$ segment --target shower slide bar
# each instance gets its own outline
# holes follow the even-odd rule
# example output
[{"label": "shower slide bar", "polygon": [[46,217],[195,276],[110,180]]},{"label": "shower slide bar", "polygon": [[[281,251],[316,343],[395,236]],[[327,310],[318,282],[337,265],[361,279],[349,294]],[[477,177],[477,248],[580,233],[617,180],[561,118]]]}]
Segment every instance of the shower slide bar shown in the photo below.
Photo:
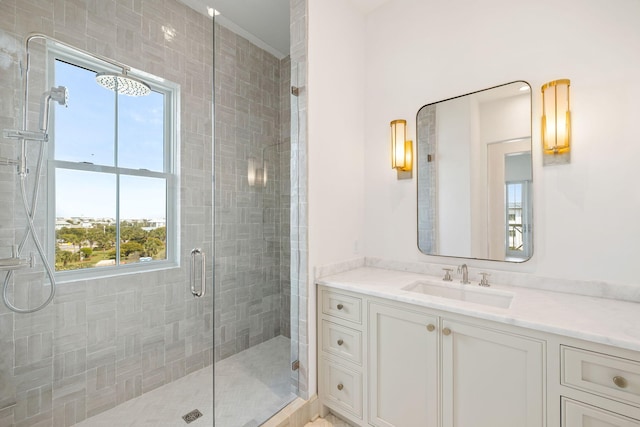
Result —
[{"label": "shower slide bar", "polygon": [[[203,297],[206,292],[206,257],[204,252],[199,248],[194,248],[191,252],[191,292],[194,297]],[[201,290],[196,289],[197,274],[196,273],[196,259],[199,255],[201,259],[200,289]]]}]

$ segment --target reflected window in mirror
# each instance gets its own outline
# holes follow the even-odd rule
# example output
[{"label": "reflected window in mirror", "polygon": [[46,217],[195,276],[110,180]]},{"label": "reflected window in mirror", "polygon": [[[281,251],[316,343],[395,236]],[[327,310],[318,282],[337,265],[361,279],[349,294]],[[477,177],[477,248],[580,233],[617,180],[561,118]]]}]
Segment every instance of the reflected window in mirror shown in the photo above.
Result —
[{"label": "reflected window in mirror", "polygon": [[531,149],[531,87],[525,82],[519,81],[425,105],[418,111],[417,121],[418,241],[419,248],[424,254],[515,262],[527,261],[533,253],[532,220],[533,215]]}]

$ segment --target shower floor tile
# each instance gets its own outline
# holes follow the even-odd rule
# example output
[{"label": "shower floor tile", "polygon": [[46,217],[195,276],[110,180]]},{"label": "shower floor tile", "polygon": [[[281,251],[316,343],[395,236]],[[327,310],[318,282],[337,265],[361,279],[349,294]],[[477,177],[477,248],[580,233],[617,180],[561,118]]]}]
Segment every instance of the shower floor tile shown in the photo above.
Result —
[{"label": "shower floor tile", "polygon": [[216,415],[215,427],[257,427],[296,397],[291,390],[290,345],[290,340],[282,335],[274,338],[221,361],[216,364]]},{"label": "shower floor tile", "polygon": [[[176,427],[180,426],[199,427],[208,427],[213,426],[212,402],[213,398],[213,365],[209,366],[133,399],[125,402],[116,407],[88,419],[75,425],[81,427],[140,427],[144,426],[163,427]],[[181,417],[195,409],[198,409],[204,416],[188,424]]]},{"label": "shower floor tile", "polygon": [[[140,427],[144,426],[163,427],[254,427],[258,426],[296,397],[291,391],[290,348],[290,340],[282,335],[219,362],[215,366],[215,378],[216,384],[215,425],[213,415],[213,366],[207,367],[88,419],[75,425],[81,427]],[[188,424],[181,417],[195,409],[197,409],[204,415]]]}]

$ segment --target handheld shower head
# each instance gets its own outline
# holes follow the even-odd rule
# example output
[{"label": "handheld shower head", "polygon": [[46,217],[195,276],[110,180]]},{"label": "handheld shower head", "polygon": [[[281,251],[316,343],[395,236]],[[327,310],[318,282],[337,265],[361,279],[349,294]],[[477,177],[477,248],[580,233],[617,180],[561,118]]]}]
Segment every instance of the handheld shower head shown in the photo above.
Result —
[{"label": "handheld shower head", "polygon": [[56,88],[51,88],[50,92],[50,96],[51,100],[53,100],[66,107],[68,106],[68,92],[67,88],[63,86],[60,86]]},{"label": "handheld shower head", "polygon": [[58,88],[52,87],[48,92],[44,92],[41,98],[40,113],[40,117],[39,121],[40,125],[40,130],[46,133],[48,128],[49,116],[49,101],[53,100],[66,107],[68,106],[68,92],[67,88],[63,86],[56,87]]}]

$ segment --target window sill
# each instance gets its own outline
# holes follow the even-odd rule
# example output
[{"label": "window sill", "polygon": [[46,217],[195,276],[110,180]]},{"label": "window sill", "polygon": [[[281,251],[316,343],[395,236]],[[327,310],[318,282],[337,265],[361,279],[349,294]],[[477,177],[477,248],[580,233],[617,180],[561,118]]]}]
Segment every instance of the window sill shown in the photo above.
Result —
[{"label": "window sill", "polygon": [[107,267],[79,270],[56,272],[55,277],[57,283],[60,284],[91,280],[115,278],[129,275],[138,274],[151,273],[164,270],[176,269],[180,267],[179,263],[166,261],[157,261],[159,262],[146,263],[143,265],[138,264],[132,265],[125,265],[114,268]]}]

